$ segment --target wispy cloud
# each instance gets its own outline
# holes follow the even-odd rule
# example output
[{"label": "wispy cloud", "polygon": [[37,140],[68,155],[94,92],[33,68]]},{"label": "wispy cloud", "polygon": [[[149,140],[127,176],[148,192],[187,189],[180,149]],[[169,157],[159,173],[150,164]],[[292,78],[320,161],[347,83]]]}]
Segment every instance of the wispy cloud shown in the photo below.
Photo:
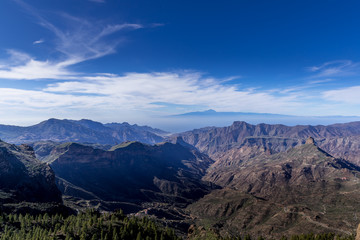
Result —
[{"label": "wispy cloud", "polygon": [[[112,39],[116,40],[109,40],[107,36],[126,30],[136,30],[144,27],[140,24],[127,23],[119,24],[103,24],[103,22],[89,22],[88,20],[76,17],[63,13],[58,14],[62,22],[68,24],[60,28],[41,15],[35,8],[20,0],[13,0],[29,14],[35,18],[38,24],[52,32],[55,36],[55,49],[62,54],[61,58],[49,60],[39,60],[34,58],[27,54],[12,50],[8,51],[12,64],[8,64],[6,59],[0,66],[0,78],[7,79],[34,79],[38,78],[57,79],[67,77],[72,74],[66,68],[70,66],[85,61],[102,57],[116,52],[116,48],[122,40],[123,35]],[[39,44],[45,42],[41,39],[32,44]],[[11,58],[17,59],[17,62],[13,61]]]},{"label": "wispy cloud", "polygon": [[66,69],[67,64],[62,64],[65,62],[52,62],[47,60],[45,61],[39,61],[33,58],[27,54],[14,50],[8,50],[9,57],[7,63],[0,66],[0,78],[5,79],[22,79],[26,80],[49,79],[65,79],[73,77],[79,74],[71,72]]},{"label": "wispy cloud", "polygon": [[117,46],[121,41],[119,39],[112,41],[104,39],[107,36],[113,34],[122,30],[129,29],[129,30],[142,28],[142,25],[138,24],[132,24],[126,23],[122,24],[108,25],[105,26],[101,23],[87,21],[89,20],[74,17],[63,13],[61,16],[69,22],[70,27],[65,30],[56,27],[56,26],[44,19],[41,20],[40,24],[55,34],[57,38],[57,50],[63,53],[68,59],[72,59],[74,64],[80,62],[105,56],[106,55],[114,53]]},{"label": "wispy cloud", "polygon": [[201,106],[214,109],[218,111],[243,111],[252,112],[257,111],[264,112],[285,113],[290,111],[299,104],[293,96],[276,97],[268,93],[252,90],[240,90],[236,89],[232,86],[224,86],[220,84],[216,80],[212,81],[198,73],[178,73],[165,72],[161,73],[129,73],[122,76],[110,75],[103,75],[82,77],[80,81],[63,81],[58,83],[50,84],[45,89],[35,90],[25,90],[0,88],[0,92],[5,93],[0,95],[0,105],[23,106],[30,108],[49,108],[56,107],[84,109],[102,109],[114,111],[127,109],[130,110],[140,110],[144,111],[158,108],[158,103],[175,104],[191,106]]},{"label": "wispy cloud", "polygon": [[9,49],[6,51],[9,57],[10,58],[6,59],[6,64],[3,65],[3,67],[8,66],[13,66],[23,64],[31,60],[32,59],[30,55],[27,54],[20,51],[18,51],[14,49]]},{"label": "wispy cloud", "polygon": [[203,77],[198,73],[166,73],[129,73],[123,76],[105,76],[85,77],[80,81],[63,82],[49,85],[44,91],[53,93],[90,94],[107,97],[112,106],[116,103],[122,106],[130,106],[134,109],[151,108],[155,107],[153,103],[159,102],[163,102],[171,104],[192,105],[198,105],[210,107],[220,111],[255,111],[280,111],[285,112],[298,103],[290,96],[278,98],[264,92],[258,92],[250,90],[244,90],[240,91],[234,87],[221,85],[218,81]]},{"label": "wispy cloud", "polygon": [[324,79],[320,80],[313,80],[308,82],[309,85],[317,85],[326,83],[330,82],[334,82],[336,80],[334,79]]},{"label": "wispy cloud", "polygon": [[339,60],[335,61],[327,62],[321,65],[309,67],[308,66],[307,70],[314,73],[313,77],[315,78],[324,77],[345,76],[359,74],[360,70],[360,63],[349,61],[351,60]]},{"label": "wispy cloud", "polygon": [[27,90],[8,88],[0,88],[1,93],[0,98],[0,104],[2,105],[14,107],[19,108],[25,108],[30,109],[43,108],[50,109],[56,107],[71,107],[75,104],[80,104],[84,107],[89,106],[90,98],[89,96],[74,96],[67,94],[57,94],[47,93],[43,91],[31,90]]},{"label": "wispy cloud", "polygon": [[102,39],[102,38],[117,32],[121,30],[129,29],[130,30],[134,30],[138,29],[143,28],[143,25],[139,24],[135,24],[123,23],[125,24],[108,25],[102,29],[100,33],[95,36],[91,41],[92,44],[97,42]]},{"label": "wispy cloud", "polygon": [[305,95],[303,94],[307,92],[312,89],[316,91],[327,83],[335,81],[334,79],[322,79],[320,80],[316,80],[304,81],[304,83],[289,87],[281,89],[273,89],[272,91],[278,92],[281,94],[292,94]]},{"label": "wispy cloud", "polygon": [[39,39],[39,40],[33,42],[33,46],[34,45],[40,44],[45,42],[44,41],[43,39]]},{"label": "wispy cloud", "polygon": [[323,92],[323,98],[329,101],[334,101],[339,103],[343,103],[356,105],[360,105],[360,99],[359,95],[360,93],[360,86],[352,86],[352,87],[337,89]]}]

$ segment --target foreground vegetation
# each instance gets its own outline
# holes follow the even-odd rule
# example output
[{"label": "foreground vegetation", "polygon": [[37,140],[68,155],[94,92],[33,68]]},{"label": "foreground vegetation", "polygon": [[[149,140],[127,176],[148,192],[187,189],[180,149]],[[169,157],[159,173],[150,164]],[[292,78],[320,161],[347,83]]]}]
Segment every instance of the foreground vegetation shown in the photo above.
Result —
[{"label": "foreground vegetation", "polygon": [[28,214],[24,215],[19,214],[0,214],[0,240],[53,240],[57,239],[72,240],[123,240],[148,240],[152,239],[161,240],[179,240],[180,238],[176,236],[173,230],[168,228],[162,228],[147,218],[126,217],[121,211],[109,214],[102,214],[93,210],[89,210],[76,216],[64,217],[60,215],[56,215],[50,216],[46,214],[34,216]]},{"label": "foreground vegetation", "polygon": [[[177,236],[173,230],[169,228],[162,228],[148,218],[127,217],[120,210],[113,213],[103,213],[93,210],[88,210],[77,215],[73,215],[66,217],[57,214],[50,216],[46,213],[42,215],[35,215],[10,214],[0,213],[0,240],[97,240],[180,240],[181,238]],[[253,238],[249,235],[223,238],[214,232],[203,229],[200,231],[196,230],[187,237],[191,240],[259,240],[272,239],[274,238],[261,237]],[[296,235],[289,237],[283,237],[279,240],[354,240],[355,236],[339,236],[332,233],[326,233],[322,234],[310,234]]]}]

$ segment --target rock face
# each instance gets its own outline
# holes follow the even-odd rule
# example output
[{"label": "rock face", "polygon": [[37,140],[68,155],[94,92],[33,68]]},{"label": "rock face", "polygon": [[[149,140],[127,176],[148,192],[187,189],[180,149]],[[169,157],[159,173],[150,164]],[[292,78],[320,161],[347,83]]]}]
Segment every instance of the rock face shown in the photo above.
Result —
[{"label": "rock face", "polygon": [[235,161],[243,161],[247,159],[241,152],[252,152],[248,148],[253,148],[272,153],[282,152],[297,145],[303,144],[308,137],[312,137],[320,147],[335,157],[342,158],[356,164],[360,164],[360,122],[356,122],[343,124],[337,124],[326,126],[296,126],[292,127],[281,125],[275,125],[263,124],[253,125],[243,122],[234,122],[231,126],[222,128],[214,127],[193,130],[175,135],[174,137],[181,136],[185,142],[194,146],[202,152],[207,154],[215,160],[228,159],[232,159]]},{"label": "rock face", "polygon": [[315,145],[315,141],[313,137],[309,137],[306,141],[305,144],[314,145]]},{"label": "rock face", "polygon": [[6,208],[22,202],[35,203],[50,203],[61,204],[62,202],[61,193],[55,185],[55,176],[50,166],[40,162],[35,157],[33,149],[26,145],[16,146],[0,141],[0,201],[2,208]]},{"label": "rock face", "polygon": [[145,202],[157,202],[187,204],[209,192],[210,187],[200,179],[205,175],[206,170],[213,161],[205,155],[178,144],[165,143],[152,146],[136,142],[127,142],[106,151],[74,143],[63,144],[54,149],[49,160],[58,178],[58,185],[63,194],[92,201],[113,202],[114,204],[122,202],[130,202],[139,205]]},{"label": "rock face", "polygon": [[90,143],[107,144],[117,144],[126,141],[138,141],[152,144],[161,142],[167,133],[161,130],[152,128],[145,126],[131,125],[127,123],[117,123],[103,124],[89,120],[84,119],[79,121],[67,120],[51,119],[29,127],[23,127],[0,125],[0,138],[8,142],[17,144],[41,141],[68,142]]},{"label": "rock face", "polygon": [[308,139],[307,143],[277,154],[268,155],[264,154],[251,158],[247,161],[240,162],[236,165],[215,169],[210,169],[204,179],[216,183],[224,188],[214,191],[197,202],[189,206],[191,213],[196,216],[199,222],[206,221],[212,223],[213,228],[219,227],[223,234],[232,233],[249,233],[256,235],[279,237],[286,235],[305,233],[335,232],[341,234],[351,234],[357,226],[357,219],[352,217],[360,213],[359,203],[360,199],[360,168],[352,163],[333,157],[315,145],[314,140]]},{"label": "rock face", "polygon": [[360,223],[359,225],[356,232],[356,236],[355,240],[360,240]]}]

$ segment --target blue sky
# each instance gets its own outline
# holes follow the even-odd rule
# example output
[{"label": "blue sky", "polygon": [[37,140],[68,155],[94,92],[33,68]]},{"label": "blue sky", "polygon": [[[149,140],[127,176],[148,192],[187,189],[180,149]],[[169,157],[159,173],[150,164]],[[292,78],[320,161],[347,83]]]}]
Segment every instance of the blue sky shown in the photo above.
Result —
[{"label": "blue sky", "polygon": [[209,1],[121,0],[1,0],[0,7],[0,123],[27,125],[52,117],[77,119],[88,118],[102,122],[127,121],[134,123],[157,125],[163,116],[210,109],[221,111],[268,113],[307,116],[324,116],[333,115],[360,116],[360,42],[360,24],[360,1],[267,1]]}]

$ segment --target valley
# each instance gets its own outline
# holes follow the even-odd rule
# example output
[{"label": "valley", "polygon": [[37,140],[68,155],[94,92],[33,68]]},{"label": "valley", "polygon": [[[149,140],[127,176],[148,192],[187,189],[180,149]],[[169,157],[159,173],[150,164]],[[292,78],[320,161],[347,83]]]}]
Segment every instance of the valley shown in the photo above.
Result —
[{"label": "valley", "polygon": [[208,127],[171,135],[159,129],[126,124],[103,124],[87,120],[76,121],[51,119],[33,127],[0,126],[0,136],[16,144],[0,142],[1,178],[1,210],[8,213],[61,213],[68,215],[91,208],[106,212],[113,212],[121,208],[128,216],[149,217],[161,225],[174,228],[177,234],[185,238],[197,238],[193,234],[211,233],[218,238],[250,235],[254,237],[278,238],[311,233],[318,234],[331,233],[344,236],[354,234],[359,223],[360,209],[360,122],[322,126],[289,126],[264,124],[254,125],[236,121],[229,127]]}]

